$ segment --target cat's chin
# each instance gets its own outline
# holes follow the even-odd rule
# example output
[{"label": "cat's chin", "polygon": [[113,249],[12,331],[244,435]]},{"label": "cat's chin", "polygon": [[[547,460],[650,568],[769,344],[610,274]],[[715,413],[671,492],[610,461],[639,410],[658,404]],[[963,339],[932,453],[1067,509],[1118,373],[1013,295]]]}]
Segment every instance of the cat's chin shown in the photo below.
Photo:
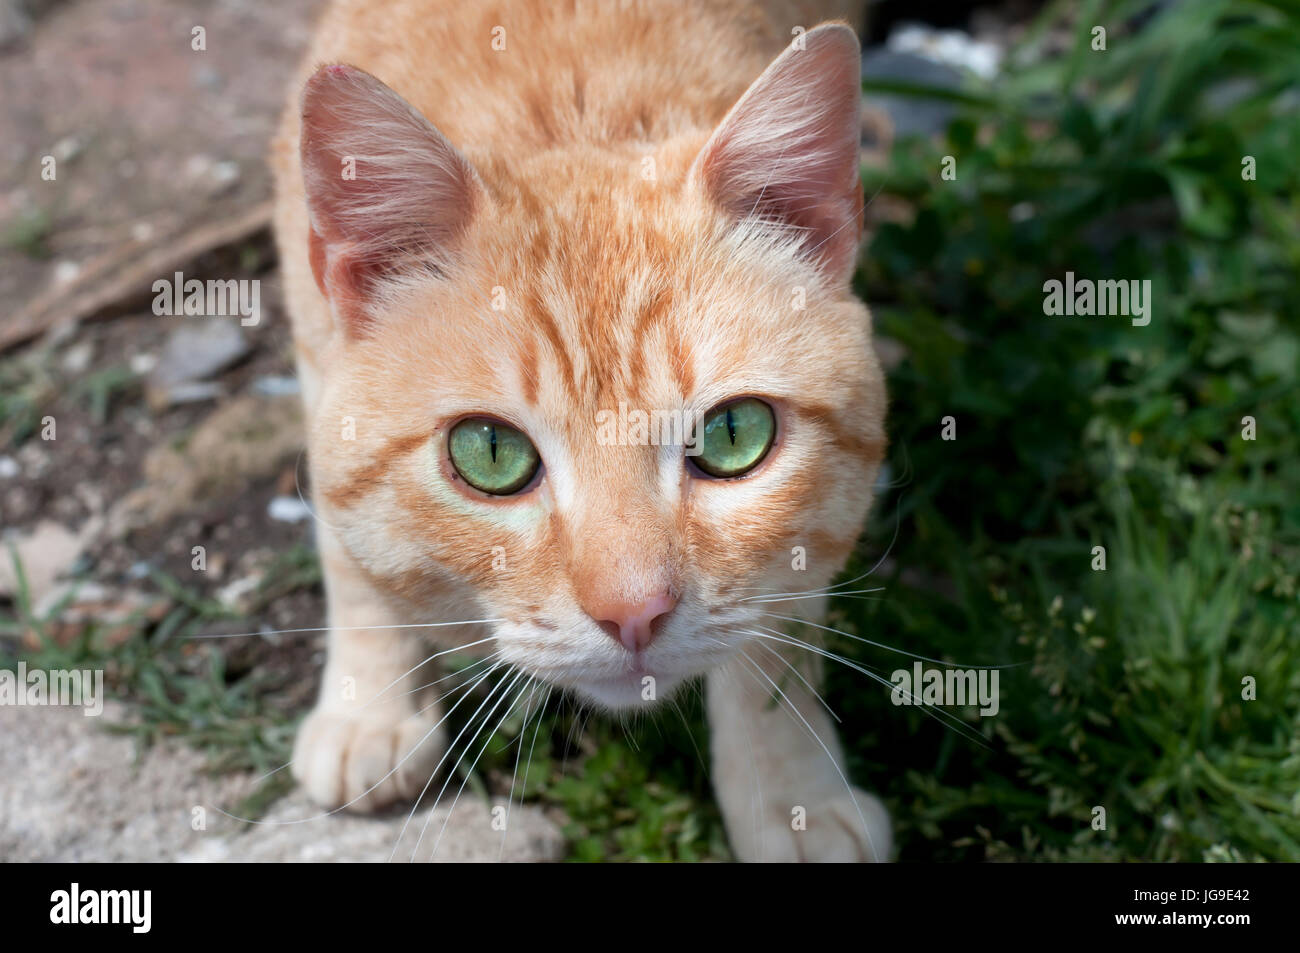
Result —
[{"label": "cat's chin", "polygon": [[629,673],[623,676],[604,678],[577,679],[565,686],[583,700],[609,710],[620,711],[643,711],[653,709],[679,686],[683,679],[663,675],[651,676]]}]

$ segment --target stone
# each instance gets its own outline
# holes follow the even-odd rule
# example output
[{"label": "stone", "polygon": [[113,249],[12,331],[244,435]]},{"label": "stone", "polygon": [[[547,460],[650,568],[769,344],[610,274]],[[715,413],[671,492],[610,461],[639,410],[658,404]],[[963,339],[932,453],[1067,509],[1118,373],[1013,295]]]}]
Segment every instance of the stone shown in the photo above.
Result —
[{"label": "stone", "polygon": [[232,366],[249,354],[250,348],[237,318],[217,317],[173,318],[184,323],[171,332],[157,365],[151,374],[151,385],[167,390],[175,385],[204,380]]},{"label": "stone", "polygon": [[73,564],[81,553],[97,525],[85,527],[80,533],[75,533],[53,520],[43,520],[24,533],[10,534],[0,545],[0,595],[14,597],[18,590],[18,575],[7,546],[12,546],[21,564],[31,605],[37,605],[50,593],[59,577]]},{"label": "stone", "polygon": [[273,519],[281,522],[296,523],[312,518],[311,508],[300,498],[295,496],[277,496],[272,499],[268,505],[268,515]]}]

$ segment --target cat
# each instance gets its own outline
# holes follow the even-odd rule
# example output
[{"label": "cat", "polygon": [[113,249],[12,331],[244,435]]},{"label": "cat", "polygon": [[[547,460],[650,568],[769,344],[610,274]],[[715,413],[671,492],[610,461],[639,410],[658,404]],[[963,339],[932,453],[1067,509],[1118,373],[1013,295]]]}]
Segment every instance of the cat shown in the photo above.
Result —
[{"label": "cat", "polygon": [[[296,737],[292,772],[316,802],[365,811],[416,798],[447,761],[448,742],[427,643],[480,656],[510,692],[545,684],[609,712],[646,711],[700,675],[705,681],[712,780],[734,855],[746,861],[889,860],[890,820],[880,800],[848,784],[835,728],[817,696],[816,629],[790,620],[817,620],[862,527],[886,444],[884,378],[872,350],[869,312],[850,290],[861,234],[859,41],[844,19],[861,17],[861,2],[625,0],[610,2],[352,0],[327,9],[274,145],[275,226],[308,420],[308,453],[330,627],[321,696]],[[690,422],[677,441],[646,439],[644,419],[670,413]],[[632,426],[598,428],[613,413]]]}]

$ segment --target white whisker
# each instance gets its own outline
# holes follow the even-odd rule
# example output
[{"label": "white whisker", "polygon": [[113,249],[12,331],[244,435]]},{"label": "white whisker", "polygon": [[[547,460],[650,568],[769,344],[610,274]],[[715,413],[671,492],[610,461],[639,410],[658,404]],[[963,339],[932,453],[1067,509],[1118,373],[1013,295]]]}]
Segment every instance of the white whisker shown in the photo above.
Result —
[{"label": "white whisker", "polygon": [[[501,618],[431,623],[398,624],[342,627],[338,626],[312,627],[225,634],[221,633],[186,636],[185,639],[194,640],[237,638],[289,634],[340,631],[365,631],[391,629],[423,629],[464,625],[488,624],[508,621]],[[447,650],[456,651],[491,640],[490,638]]]},{"label": "white whisker", "polygon": [[482,732],[488,720],[505,699],[516,682],[523,676],[523,672],[517,670],[512,676],[508,675],[503,677],[492,690],[449,746],[447,752],[434,771],[435,776],[445,759],[455,748],[456,744],[473,723],[487,702],[502,684],[508,681],[497,700],[487,712],[462,751],[446,774],[446,779],[435,798],[427,815],[419,836],[412,850],[410,860],[414,862],[420,845],[432,818],[434,810],[441,799],[468,749]]},{"label": "white whisker", "polygon": [[[270,826],[282,826],[298,824],[321,819],[343,811],[363,798],[395,773],[436,730],[465,697],[469,696],[475,686],[495,670],[496,665],[485,673],[475,682],[467,687],[461,686],[453,691],[465,688],[465,693],[416,743],[385,775],[364,791],[348,802],[336,808],[311,817],[284,821],[255,820],[237,817],[214,805],[213,809],[231,819],[247,823]],[[436,700],[418,713],[420,713],[437,704]],[[275,770],[280,771],[289,764]]]},{"label": "white whisker", "polygon": [[880,648],[919,660],[954,668],[974,668],[997,669],[1020,667],[1023,663],[1010,663],[999,665],[967,665],[937,659],[921,655],[881,643],[876,642],[838,629],[795,617],[763,612],[762,616],[809,626],[854,640],[869,645]]},{"label": "white whisker", "polygon": [[789,668],[827,712],[838,723],[842,723],[842,719],[838,716],[816,689],[812,686],[794,664],[783,656],[777,651],[762,643],[757,645],[772,655]]},{"label": "white whisker", "polygon": [[385,694],[388,690],[421,667],[436,659],[449,654],[492,642],[496,639],[493,635],[473,642],[436,652],[422,661],[413,666],[393,680],[376,694],[367,705]]},{"label": "white whisker", "polygon": [[[412,807],[399,834],[389,858],[391,862],[415,813],[451,749],[475,717],[508,676],[503,675],[493,687],[457,737],[448,745],[448,749],[431,772],[428,780]],[[481,675],[445,714],[439,723],[446,720],[465,698],[470,696],[473,689],[506,663],[498,662]]]},{"label": "white whisker", "polygon": [[[486,663],[501,653],[495,652],[483,659],[470,665],[458,672],[451,673],[435,681],[419,687],[408,692],[393,696],[385,701],[393,701],[440,683],[448,679],[466,675],[475,668]],[[254,779],[254,783],[260,783],[280,771],[292,766],[292,760],[271,771]],[[433,704],[435,704],[464,686],[456,686],[434,700]],[[375,695],[357,710],[361,711],[380,699],[379,695]]]},{"label": "white whisker", "polygon": [[822,594],[834,595],[836,587],[852,585],[860,582],[875,573],[888,557],[896,544],[901,526],[901,503],[902,499],[901,494],[896,509],[896,523],[894,532],[890,542],[885,551],[875,565],[865,573],[844,582],[809,590],[787,594],[800,596]]},{"label": "white whisker", "polygon": [[[525,683],[521,686],[514,699],[499,719],[495,728],[488,733],[481,748],[467,769],[431,851],[430,860],[436,857],[438,847],[454,813],[456,807],[469,779],[497,731],[509,716],[534,680],[532,676],[527,676]],[[491,712],[484,719],[484,727]],[[453,773],[460,762],[459,758],[457,764],[453,768]]]},{"label": "white whisker", "polygon": [[[766,629],[767,635],[752,630],[750,634],[760,638],[767,638],[810,651],[830,660],[838,662],[853,670],[865,675],[892,691],[899,686],[876,673],[838,654],[803,641],[782,637],[774,630]],[[949,727],[955,728],[965,737],[987,748],[991,747],[976,733],[954,715],[935,706],[930,705],[909,691],[905,691],[908,701],[914,701],[924,712],[942,723],[945,717],[954,722]]]},{"label": "white whisker", "polygon": [[341,531],[340,527],[334,526],[321,518],[304,496],[301,486],[300,475],[300,466],[303,455],[307,452],[305,447],[299,453],[294,466],[295,490],[299,499],[315,521],[328,528],[335,531]]},{"label": "white whisker", "polygon": [[[523,740],[526,733],[533,699],[531,692],[530,694],[518,740],[519,747],[512,773],[511,786],[507,797],[506,816],[498,856],[498,863],[503,858],[505,845],[508,834],[516,780],[518,779],[518,770],[523,748]],[[533,751],[544,715],[546,703],[550,696],[550,690],[548,686],[537,710],[535,727],[532,742],[529,747],[529,754],[520,791],[520,803],[521,809],[525,798],[528,769],[531,763]],[[540,683],[535,683],[532,692],[543,687]]]},{"label": "white whisker", "polygon": [[[391,702],[417,693],[453,678],[458,678],[465,675],[474,669],[500,658],[501,653],[497,651],[490,654],[458,671],[449,673],[431,682],[426,683],[404,692],[381,699],[386,702]],[[361,711],[380,700],[380,695],[376,695],[357,711]],[[446,695],[434,700],[434,705]]]},{"label": "white whisker", "polygon": [[744,604],[760,604],[776,602],[795,601],[802,599],[822,597],[824,596],[845,597],[857,596],[868,593],[883,592],[886,587],[877,587],[875,588],[849,591],[797,593],[765,595],[758,597],[750,597],[739,601]]},{"label": "white whisker", "polygon": [[740,654],[775,690],[780,700],[784,702],[825,753],[841,780],[860,820],[874,856],[879,857],[870,829],[850,783],[829,748],[785,693],[742,648]]}]

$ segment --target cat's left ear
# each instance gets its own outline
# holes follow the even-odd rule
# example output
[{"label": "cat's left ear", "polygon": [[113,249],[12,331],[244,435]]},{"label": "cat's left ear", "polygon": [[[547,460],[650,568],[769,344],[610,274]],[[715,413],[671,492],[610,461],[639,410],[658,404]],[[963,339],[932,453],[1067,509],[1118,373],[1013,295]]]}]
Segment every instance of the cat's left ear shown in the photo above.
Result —
[{"label": "cat's left ear", "polygon": [[764,71],[723,119],[694,163],[692,174],[716,203],[738,220],[753,218],[791,228],[823,273],[836,282],[847,282],[852,275],[861,234],[863,201],[859,167],[860,131],[860,51],[857,38],[847,25],[830,23],[808,30]]},{"label": "cat's left ear", "polygon": [[367,304],[378,280],[416,269],[445,271],[454,261],[459,238],[486,193],[469,161],[431,124],[391,88],[367,72],[349,66],[333,65],[320,68],[307,83],[302,100],[301,158],[310,222],[309,250],[313,275],[348,336],[363,337],[369,325]]}]

